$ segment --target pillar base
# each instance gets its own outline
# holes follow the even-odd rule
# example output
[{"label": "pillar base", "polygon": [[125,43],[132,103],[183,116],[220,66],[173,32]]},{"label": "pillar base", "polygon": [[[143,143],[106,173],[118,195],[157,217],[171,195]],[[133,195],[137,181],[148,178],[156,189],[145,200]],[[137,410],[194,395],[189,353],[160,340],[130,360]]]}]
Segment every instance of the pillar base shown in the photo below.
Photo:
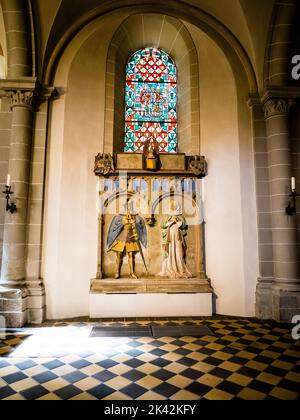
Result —
[{"label": "pillar base", "polygon": [[26,290],[22,289],[12,289],[0,286],[0,316],[5,319],[5,326],[8,328],[20,328],[26,324],[27,318],[27,312],[26,308],[27,296]]},{"label": "pillar base", "polygon": [[300,289],[298,286],[298,290],[292,291],[294,290],[284,290],[280,287],[274,286],[272,293],[273,315],[273,319],[280,322],[292,323],[293,316],[300,315]]},{"label": "pillar base", "polygon": [[27,284],[27,290],[28,294],[27,301],[27,324],[41,324],[45,321],[46,317],[46,297],[45,290],[44,286],[41,281],[27,281],[26,286]]},{"label": "pillar base", "polygon": [[11,288],[11,287],[0,286],[0,317],[5,318],[5,324],[7,328],[20,328],[29,323],[32,324],[40,324],[44,322],[46,313],[45,296],[45,291],[44,286],[39,283],[33,282],[29,282],[26,286],[22,285],[20,288],[16,287]]},{"label": "pillar base", "polygon": [[265,320],[272,319],[273,314],[272,311],[272,285],[275,279],[269,278],[259,278],[257,287],[256,292],[256,307],[255,305],[256,312],[256,316],[260,319]]},{"label": "pillar base", "polygon": [[291,323],[294,316],[296,315],[300,315],[300,286],[295,284],[295,287],[280,285],[271,279],[260,279],[256,291],[256,315],[259,319],[266,320],[271,319],[280,322]]}]

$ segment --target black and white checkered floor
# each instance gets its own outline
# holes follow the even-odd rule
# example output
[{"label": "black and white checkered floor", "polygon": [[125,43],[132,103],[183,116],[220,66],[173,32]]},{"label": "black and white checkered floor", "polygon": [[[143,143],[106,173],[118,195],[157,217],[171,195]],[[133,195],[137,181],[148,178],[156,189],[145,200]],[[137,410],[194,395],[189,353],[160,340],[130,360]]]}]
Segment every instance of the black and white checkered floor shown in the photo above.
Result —
[{"label": "black and white checkered floor", "polygon": [[[229,400],[234,399],[255,400],[271,399],[294,400],[300,399],[300,343],[293,340],[291,336],[291,327],[273,323],[245,320],[220,318],[216,319],[201,320],[153,321],[153,325],[188,325],[205,324],[214,332],[214,336],[173,338],[167,337],[156,339],[149,337],[135,339],[129,338],[90,338],[91,328],[100,324],[82,322],[45,324],[39,328],[12,331],[0,340],[0,400],[179,400]],[[137,323],[131,320],[117,323],[105,323],[100,325],[132,325]],[[139,321],[138,325],[149,325],[150,321]]]}]

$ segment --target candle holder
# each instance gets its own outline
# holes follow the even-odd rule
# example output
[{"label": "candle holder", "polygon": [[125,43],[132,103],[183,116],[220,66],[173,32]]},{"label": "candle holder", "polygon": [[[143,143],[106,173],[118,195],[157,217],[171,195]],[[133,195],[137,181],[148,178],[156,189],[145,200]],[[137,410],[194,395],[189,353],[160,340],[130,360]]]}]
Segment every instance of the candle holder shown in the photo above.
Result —
[{"label": "candle holder", "polygon": [[296,214],[296,198],[300,196],[299,195],[296,191],[296,189],[295,189],[293,190],[292,191],[290,195],[291,199],[291,200],[288,206],[287,208],[286,206],[286,211],[287,215],[292,216]]},{"label": "candle holder", "polygon": [[13,190],[12,192],[11,190],[11,186],[7,186],[6,184],[6,189],[7,190],[3,191],[3,195],[4,193],[6,197],[6,211],[12,213],[10,214],[14,214],[17,210],[17,208],[15,204],[10,202],[11,200],[10,196],[14,194]]}]

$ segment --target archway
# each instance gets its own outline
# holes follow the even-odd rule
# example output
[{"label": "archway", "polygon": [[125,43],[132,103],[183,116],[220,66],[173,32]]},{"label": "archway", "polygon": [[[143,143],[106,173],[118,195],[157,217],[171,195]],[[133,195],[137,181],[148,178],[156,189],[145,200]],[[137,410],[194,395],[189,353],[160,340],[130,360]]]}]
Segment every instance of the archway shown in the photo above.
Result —
[{"label": "archway", "polygon": [[[92,171],[94,156],[104,149],[108,135],[111,139],[110,147],[113,151],[113,126],[106,123],[113,121],[115,94],[114,85],[107,82],[109,75],[114,80],[115,61],[109,61],[110,46],[116,38],[119,50],[125,52],[122,63],[128,59],[129,53],[147,44],[143,35],[128,36],[124,30],[133,30],[129,22],[138,22],[142,15],[136,9],[129,12],[126,8],[93,20],[77,34],[62,55],[53,80],[56,86],[63,88],[67,93],[53,103],[51,113],[46,201],[44,269],[43,274],[47,287],[48,317],[61,317],[86,315],[87,310],[90,280],[95,274],[97,255],[97,207],[92,205],[96,186]],[[218,296],[218,312],[245,315],[254,315],[254,294],[257,276],[255,222],[255,197],[250,112],[245,102],[245,98],[256,84],[242,65],[235,52],[237,41],[225,53],[212,38],[199,29],[199,20],[196,26],[180,19],[166,15],[164,5],[159,10],[146,16],[146,21],[160,23],[161,30],[165,24],[172,28],[185,53],[175,59],[197,57],[197,65],[189,68],[197,89],[188,81],[187,100],[190,105],[186,114],[189,119],[196,104],[194,116],[198,119],[194,144],[189,137],[185,139],[188,153],[206,153],[209,165],[209,175],[207,179],[205,213],[207,232],[208,271]],[[70,234],[79,245],[71,251],[69,245]],[[124,67],[120,66],[118,81],[124,83]],[[120,121],[124,119],[124,98],[120,108]],[[63,297],[67,293],[70,301],[65,303]],[[188,121],[185,133],[191,133]],[[233,288],[239,292],[234,295],[230,292]],[[219,26],[221,39],[225,36]],[[160,31],[156,34],[156,44],[159,38]]]}]

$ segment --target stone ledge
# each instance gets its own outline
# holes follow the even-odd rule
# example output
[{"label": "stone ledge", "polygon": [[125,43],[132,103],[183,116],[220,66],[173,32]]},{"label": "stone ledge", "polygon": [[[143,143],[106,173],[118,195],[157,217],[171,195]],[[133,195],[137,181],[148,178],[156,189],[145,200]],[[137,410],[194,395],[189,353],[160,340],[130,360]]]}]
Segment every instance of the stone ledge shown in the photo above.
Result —
[{"label": "stone ledge", "polygon": [[180,279],[150,278],[144,278],[135,280],[128,278],[123,278],[118,280],[114,279],[93,279],[91,282],[91,288],[90,290],[91,294],[153,294],[166,293],[172,294],[180,293],[178,294],[191,293],[212,293],[213,291],[208,279],[201,279],[197,278],[191,279]]},{"label": "stone ledge", "polygon": [[33,77],[19,77],[21,78],[16,78],[8,79],[10,78],[2,79],[0,81],[0,96],[4,96],[6,92],[12,90],[20,90],[33,91],[36,89],[37,85],[37,78]]}]

